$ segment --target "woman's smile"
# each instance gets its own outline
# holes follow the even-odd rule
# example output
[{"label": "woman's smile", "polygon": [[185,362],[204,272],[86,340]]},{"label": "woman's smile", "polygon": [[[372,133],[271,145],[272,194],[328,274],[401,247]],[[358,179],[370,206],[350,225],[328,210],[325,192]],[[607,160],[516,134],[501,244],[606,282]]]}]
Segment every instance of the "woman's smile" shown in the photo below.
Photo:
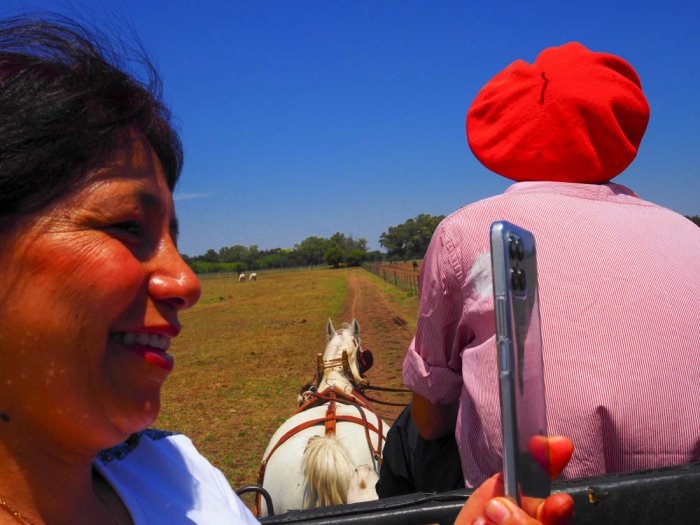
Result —
[{"label": "woman's smile", "polygon": [[111,335],[111,339],[116,342],[121,346],[138,354],[147,362],[160,368],[168,371],[172,370],[174,363],[174,358],[166,352],[170,346],[171,336],[160,333],[133,331],[127,332],[116,332]]}]

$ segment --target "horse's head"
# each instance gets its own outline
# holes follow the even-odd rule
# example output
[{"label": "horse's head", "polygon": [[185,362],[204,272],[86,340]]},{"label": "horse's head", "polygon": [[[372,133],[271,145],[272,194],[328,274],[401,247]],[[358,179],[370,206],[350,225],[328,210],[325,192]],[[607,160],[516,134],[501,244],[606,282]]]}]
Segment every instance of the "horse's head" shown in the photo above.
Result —
[{"label": "horse's head", "polygon": [[[345,324],[342,328],[335,330],[329,318],[327,325],[327,345],[323,355],[323,366],[326,371],[335,369],[343,372],[351,382],[357,384],[365,382],[363,378],[363,373],[371,365],[371,354],[362,350],[360,343],[360,331],[359,322],[355,319],[349,324]],[[369,360],[370,365],[366,366]]]}]

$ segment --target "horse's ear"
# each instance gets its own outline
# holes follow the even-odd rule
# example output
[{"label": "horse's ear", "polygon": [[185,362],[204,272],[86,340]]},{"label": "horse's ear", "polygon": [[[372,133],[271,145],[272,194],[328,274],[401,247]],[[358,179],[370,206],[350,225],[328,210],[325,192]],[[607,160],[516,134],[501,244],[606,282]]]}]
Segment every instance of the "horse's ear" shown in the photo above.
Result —
[{"label": "horse's ear", "polygon": [[327,334],[328,338],[332,338],[336,333],[331,320],[329,317],[327,325]]},{"label": "horse's ear", "polygon": [[360,328],[358,320],[354,318],[352,324],[354,337],[359,341],[359,336]]}]

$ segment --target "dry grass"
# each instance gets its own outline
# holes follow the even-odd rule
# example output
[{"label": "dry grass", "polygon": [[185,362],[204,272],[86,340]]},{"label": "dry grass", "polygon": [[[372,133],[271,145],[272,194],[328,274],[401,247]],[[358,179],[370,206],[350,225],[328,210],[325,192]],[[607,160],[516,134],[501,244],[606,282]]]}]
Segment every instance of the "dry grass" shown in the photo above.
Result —
[{"label": "dry grass", "polygon": [[[311,380],[315,369],[315,356],[326,347],[325,325],[329,317],[338,325],[356,316],[360,319],[363,346],[374,350],[375,364],[369,374],[372,384],[400,388],[403,356],[415,328],[418,300],[362,269],[294,271],[260,274],[257,283],[239,283],[235,275],[205,277],[202,281],[203,296],[197,306],[181,315],[185,329],[170,349],[176,360],[176,366],[164,389],[161,415],[154,426],[187,434],[203,455],[222,471],[234,489],[256,482],[262,455],[272,434],[297,409],[296,396],[301,385]],[[378,411],[386,421],[392,421],[401,409],[396,407],[377,406]],[[254,503],[250,493],[242,498],[250,508]],[[407,401],[406,395],[399,395],[386,400]]]},{"label": "dry grass", "polygon": [[189,436],[202,453],[223,472],[234,488],[255,482],[261,456],[272,433],[296,408],[296,394],[303,383],[311,379],[315,365],[314,356],[325,348],[325,323],[330,316],[336,323],[343,310],[347,293],[347,275],[344,271],[314,270],[261,274],[257,283],[238,283],[235,276],[218,276],[202,280],[203,294],[197,306],[181,315],[185,330],[171,347],[177,365],[163,392],[163,408],[155,427],[179,431]]}]

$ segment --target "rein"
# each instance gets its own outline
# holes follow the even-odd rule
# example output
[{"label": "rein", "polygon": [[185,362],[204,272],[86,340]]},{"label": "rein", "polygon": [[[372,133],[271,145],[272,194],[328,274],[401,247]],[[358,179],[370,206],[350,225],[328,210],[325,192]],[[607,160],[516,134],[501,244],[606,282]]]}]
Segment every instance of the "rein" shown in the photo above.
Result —
[{"label": "rein", "polygon": [[374,403],[383,405],[392,406],[402,406],[406,407],[407,403],[392,402],[386,401],[381,400],[373,397],[368,396],[365,392],[367,390],[383,392],[402,393],[411,393],[412,391],[408,389],[393,388],[372,386],[368,384],[366,384],[358,387],[364,398]]},{"label": "rein", "polygon": [[364,387],[362,387],[362,390],[370,390],[379,391],[392,392],[409,393],[413,392],[409,389],[392,388],[386,387],[377,387],[368,385]]},{"label": "rein", "polygon": [[382,405],[391,406],[403,407],[407,406],[407,403],[403,402],[392,402],[380,400],[380,399],[364,395],[365,399],[374,403]]}]

